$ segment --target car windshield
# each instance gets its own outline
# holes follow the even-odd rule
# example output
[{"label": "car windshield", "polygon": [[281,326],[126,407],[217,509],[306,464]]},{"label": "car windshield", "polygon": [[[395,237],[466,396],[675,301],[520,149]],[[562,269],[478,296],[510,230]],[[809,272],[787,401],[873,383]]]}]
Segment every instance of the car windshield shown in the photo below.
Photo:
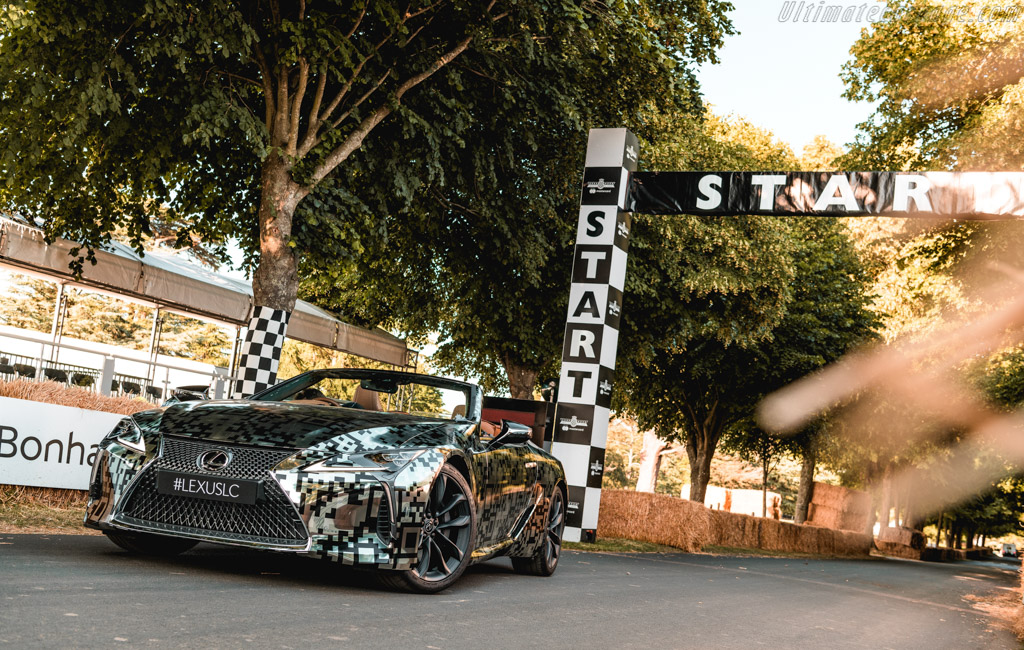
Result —
[{"label": "car windshield", "polygon": [[469,403],[469,388],[458,382],[409,373],[344,369],[314,371],[295,376],[251,398],[260,401],[278,401],[326,407],[359,409],[380,412],[411,414],[426,417],[449,419],[465,417]]}]

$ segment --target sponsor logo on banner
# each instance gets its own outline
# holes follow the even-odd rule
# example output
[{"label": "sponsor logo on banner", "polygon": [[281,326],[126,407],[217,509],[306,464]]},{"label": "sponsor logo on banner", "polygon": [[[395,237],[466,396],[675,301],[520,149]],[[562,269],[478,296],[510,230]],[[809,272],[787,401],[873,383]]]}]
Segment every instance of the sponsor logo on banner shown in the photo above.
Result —
[{"label": "sponsor logo on banner", "polygon": [[597,391],[595,404],[610,409],[615,375],[613,370],[600,365],[597,380]]},{"label": "sponsor logo on banner", "polygon": [[605,449],[600,447],[592,447],[590,450],[589,465],[587,476],[586,487],[591,488],[601,488],[604,468],[605,453]]},{"label": "sponsor logo on banner", "polygon": [[601,194],[614,192],[616,183],[613,181],[607,181],[602,178],[594,182],[588,182],[586,185],[588,193],[593,194],[601,193]]},{"label": "sponsor logo on banner", "polygon": [[558,421],[562,431],[586,431],[589,427],[589,421],[585,419],[580,419],[574,414],[571,418],[562,418]]},{"label": "sponsor logo on banner", "polygon": [[586,498],[586,492],[585,487],[579,486],[567,486],[566,526],[578,528],[582,528],[583,509]]},{"label": "sponsor logo on banner", "polygon": [[555,417],[557,424],[554,439],[559,442],[586,445],[591,444],[592,431],[594,424],[594,406],[585,404],[577,404],[559,403]]},{"label": "sponsor logo on banner", "polygon": [[91,469],[99,442],[124,416],[117,414],[101,412],[18,399],[0,397],[0,481],[7,484],[84,490],[88,489]]},{"label": "sponsor logo on banner", "polygon": [[619,201],[620,180],[623,176],[623,167],[587,167],[584,172],[583,189],[581,201],[582,205],[603,205],[616,206]]}]

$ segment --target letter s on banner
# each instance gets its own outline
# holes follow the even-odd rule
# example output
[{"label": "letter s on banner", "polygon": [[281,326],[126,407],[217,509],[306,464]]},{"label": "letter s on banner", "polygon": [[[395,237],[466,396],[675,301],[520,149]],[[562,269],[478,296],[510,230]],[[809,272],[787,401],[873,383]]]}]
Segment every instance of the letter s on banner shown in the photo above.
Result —
[{"label": "letter s on banner", "polygon": [[701,195],[697,198],[696,205],[697,208],[703,210],[712,210],[720,207],[722,202],[721,188],[723,180],[720,175],[711,174],[701,177],[698,183],[698,189]]}]

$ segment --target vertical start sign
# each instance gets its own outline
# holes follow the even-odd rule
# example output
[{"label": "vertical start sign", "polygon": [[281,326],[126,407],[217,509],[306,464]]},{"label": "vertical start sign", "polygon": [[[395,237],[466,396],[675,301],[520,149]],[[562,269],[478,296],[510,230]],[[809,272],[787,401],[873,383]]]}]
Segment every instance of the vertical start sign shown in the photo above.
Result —
[{"label": "vertical start sign", "polygon": [[629,213],[625,211],[630,173],[636,170],[639,141],[627,129],[591,129],[589,136],[578,226],[551,453],[561,461],[565,469],[568,489],[565,540],[593,539],[596,532],[619,329],[631,223]]}]

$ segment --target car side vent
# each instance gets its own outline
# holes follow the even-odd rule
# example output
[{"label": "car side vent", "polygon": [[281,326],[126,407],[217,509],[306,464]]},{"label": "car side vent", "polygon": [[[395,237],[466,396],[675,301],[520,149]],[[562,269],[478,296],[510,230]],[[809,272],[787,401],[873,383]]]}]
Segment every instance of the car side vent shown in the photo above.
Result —
[{"label": "car side vent", "polygon": [[391,512],[389,499],[386,493],[381,493],[379,502],[376,526],[376,534],[383,543],[388,544],[392,541],[391,528]]}]

